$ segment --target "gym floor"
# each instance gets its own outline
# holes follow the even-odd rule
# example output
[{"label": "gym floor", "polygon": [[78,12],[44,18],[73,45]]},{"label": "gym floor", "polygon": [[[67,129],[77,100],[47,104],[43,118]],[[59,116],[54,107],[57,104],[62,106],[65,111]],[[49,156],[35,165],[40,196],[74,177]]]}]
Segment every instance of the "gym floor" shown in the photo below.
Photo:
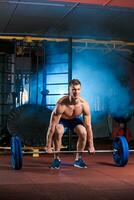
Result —
[{"label": "gym floor", "polygon": [[73,163],[75,156],[71,154],[67,155],[61,155],[61,159],[62,163],[61,169],[57,170],[53,170],[49,168],[51,162],[53,158],[52,155],[43,155],[38,158],[34,158],[30,156],[23,156],[23,166],[21,170],[13,170],[10,165],[10,156],[0,156],[0,199],[3,200],[7,199],[10,200],[22,200],[26,199],[37,200],[99,200],[130,200],[134,200],[134,153],[131,153],[128,163],[125,167],[116,167],[112,159],[111,153],[103,153],[97,154],[93,156],[86,154],[83,157],[89,167],[85,169],[81,169],[73,167]]}]

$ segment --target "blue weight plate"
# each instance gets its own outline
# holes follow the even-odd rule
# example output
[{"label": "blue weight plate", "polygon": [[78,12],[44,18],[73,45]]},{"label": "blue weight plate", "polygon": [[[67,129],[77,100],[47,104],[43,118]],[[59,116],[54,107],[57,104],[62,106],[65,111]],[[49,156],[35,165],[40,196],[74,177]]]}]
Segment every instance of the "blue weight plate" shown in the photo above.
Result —
[{"label": "blue weight plate", "polygon": [[18,170],[22,168],[22,147],[20,138],[17,136],[13,136],[11,139],[11,164],[13,169]]},{"label": "blue weight plate", "polygon": [[115,151],[113,153],[113,158],[117,166],[121,167],[126,165],[128,161],[129,153],[129,149],[127,141],[125,137],[123,136],[119,136],[115,138],[113,142],[113,148]]},{"label": "blue weight plate", "polygon": [[128,143],[125,137],[123,135],[120,139],[122,140],[123,152],[123,157],[122,166],[125,166],[128,162],[129,154],[129,150]]}]

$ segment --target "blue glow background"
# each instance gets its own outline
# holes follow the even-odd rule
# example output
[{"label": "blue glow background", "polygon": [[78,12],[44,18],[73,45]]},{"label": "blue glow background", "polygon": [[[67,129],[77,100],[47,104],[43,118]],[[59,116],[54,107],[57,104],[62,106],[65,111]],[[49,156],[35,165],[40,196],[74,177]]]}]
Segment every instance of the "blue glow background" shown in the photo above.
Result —
[{"label": "blue glow background", "polygon": [[[131,100],[132,98],[130,94],[129,84],[128,67],[129,64],[127,60],[120,56],[114,51],[107,53],[103,51],[99,50],[88,50],[78,51],[78,49],[73,49],[72,64],[72,78],[77,78],[81,81],[82,85],[82,90],[81,95],[89,102],[92,115],[93,121],[95,121],[100,118],[100,117],[109,113],[115,116],[127,115],[132,109],[131,104]],[[62,49],[59,50],[58,47],[55,47],[55,44],[51,44],[51,49],[54,53],[48,58],[48,63],[43,65],[43,68],[39,70],[38,75],[38,90],[37,87],[37,77],[36,73],[32,78],[31,85],[31,103],[37,101],[36,103],[40,104],[42,97],[41,92],[43,89],[45,83],[43,81],[43,71],[45,67],[47,73],[46,80],[47,83],[64,83],[64,85],[49,85],[45,87],[49,92],[49,94],[58,94],[51,96],[47,96],[46,101],[47,104],[55,104],[58,99],[63,96],[64,93],[68,93],[68,84],[67,86],[68,79],[68,75],[66,74],[68,70],[68,55],[67,51],[62,51]],[[121,54],[127,55],[127,51]],[[57,75],[55,73],[64,73]],[[38,93],[38,99],[37,95]]]},{"label": "blue glow background", "polygon": [[[98,51],[85,51],[81,52],[73,51],[73,78],[77,78],[81,80],[82,84],[82,96],[89,102],[92,114],[94,121],[98,117],[105,114],[110,113],[115,116],[119,116],[126,115],[130,112],[131,108],[130,101],[131,103],[131,97],[129,89],[129,80],[127,68],[128,62],[120,57],[114,52],[107,54],[102,53],[104,52]],[[96,115],[97,111],[99,113]]]}]

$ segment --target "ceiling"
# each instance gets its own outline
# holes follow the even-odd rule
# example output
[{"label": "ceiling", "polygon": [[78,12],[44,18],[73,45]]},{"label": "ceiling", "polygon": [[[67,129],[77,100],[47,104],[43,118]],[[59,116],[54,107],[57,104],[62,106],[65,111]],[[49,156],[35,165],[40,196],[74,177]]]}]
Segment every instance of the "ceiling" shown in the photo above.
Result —
[{"label": "ceiling", "polygon": [[15,0],[4,1],[0,0],[0,35],[26,35],[42,37],[47,37],[66,38],[70,37],[75,38],[82,38],[102,40],[118,40],[125,41],[134,42],[134,28],[133,24],[134,20],[134,0],[82,0],[84,1],[69,0],[63,1],[59,0],[55,1],[49,0],[50,1],[40,0]]}]

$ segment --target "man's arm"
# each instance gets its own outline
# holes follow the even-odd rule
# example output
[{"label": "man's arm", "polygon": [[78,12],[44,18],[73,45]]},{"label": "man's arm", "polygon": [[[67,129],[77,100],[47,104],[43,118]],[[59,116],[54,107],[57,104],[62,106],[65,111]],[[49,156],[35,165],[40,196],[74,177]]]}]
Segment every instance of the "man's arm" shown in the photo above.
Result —
[{"label": "man's arm", "polygon": [[89,149],[90,153],[95,153],[94,145],[93,138],[93,134],[91,124],[91,116],[89,106],[86,102],[84,105],[83,113],[84,125],[86,129],[87,133],[87,142],[89,146]]},{"label": "man's arm", "polygon": [[51,152],[51,148],[53,136],[55,132],[55,128],[57,124],[58,124],[60,119],[63,112],[63,106],[61,104],[57,104],[54,110],[51,115],[50,121],[47,133],[47,142],[46,146],[48,151],[50,150]]}]

